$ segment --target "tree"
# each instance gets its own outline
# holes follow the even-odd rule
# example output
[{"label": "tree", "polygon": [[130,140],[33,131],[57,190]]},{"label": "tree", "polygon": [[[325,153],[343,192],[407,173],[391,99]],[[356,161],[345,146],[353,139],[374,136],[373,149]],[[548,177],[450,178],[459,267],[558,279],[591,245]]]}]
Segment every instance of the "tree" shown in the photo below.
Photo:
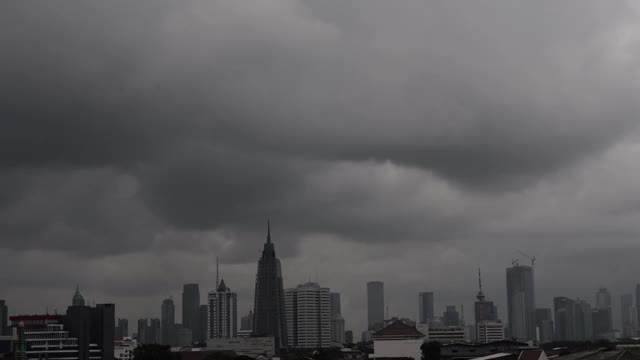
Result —
[{"label": "tree", "polygon": [[172,354],[171,356],[170,346],[166,345],[150,344],[144,344],[134,349],[134,353],[133,360],[172,360]]},{"label": "tree", "polygon": [[440,360],[441,350],[441,345],[439,342],[435,341],[430,341],[422,344],[421,348],[422,352],[422,360]]}]

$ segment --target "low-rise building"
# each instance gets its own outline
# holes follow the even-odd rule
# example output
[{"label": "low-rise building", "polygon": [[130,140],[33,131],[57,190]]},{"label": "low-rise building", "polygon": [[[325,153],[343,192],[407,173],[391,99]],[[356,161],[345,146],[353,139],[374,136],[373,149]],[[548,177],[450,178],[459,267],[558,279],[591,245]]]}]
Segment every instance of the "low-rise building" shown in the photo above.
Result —
[{"label": "low-rise building", "polygon": [[373,334],[374,352],[368,358],[405,358],[422,359],[421,347],[425,340],[425,335],[421,332],[417,330],[415,326],[408,325],[401,321],[396,321],[379,331]]},{"label": "low-rise building", "polygon": [[500,322],[495,322],[483,321],[476,325],[477,343],[487,343],[504,340],[504,325]]},{"label": "low-rise building", "polygon": [[427,337],[429,341],[436,341],[442,344],[464,342],[466,342],[466,335],[464,327],[452,326],[454,327],[428,327],[428,335]]},{"label": "low-rise building", "polygon": [[267,359],[275,354],[275,341],[274,337],[248,337],[244,338],[238,337],[236,338],[218,338],[208,339],[206,350],[209,351],[232,351],[239,355],[244,355],[256,358],[260,355],[266,355]]},{"label": "low-rise building", "polygon": [[116,360],[129,360],[133,359],[134,350],[138,347],[138,341],[130,337],[125,337],[120,340],[116,340],[114,343],[114,356]]}]

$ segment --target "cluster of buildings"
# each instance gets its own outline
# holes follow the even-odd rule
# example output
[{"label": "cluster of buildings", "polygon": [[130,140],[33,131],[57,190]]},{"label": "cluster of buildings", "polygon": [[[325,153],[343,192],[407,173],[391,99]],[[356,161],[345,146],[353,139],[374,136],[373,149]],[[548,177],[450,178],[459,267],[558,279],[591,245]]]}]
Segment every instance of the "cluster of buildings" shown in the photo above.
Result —
[{"label": "cluster of buildings", "polygon": [[[144,318],[137,321],[136,332],[130,335],[127,319],[114,319],[114,304],[86,305],[78,287],[65,315],[26,315],[9,317],[6,304],[0,299],[0,353],[8,351],[5,340],[11,339],[10,351],[24,353],[24,359],[131,359],[135,348],[142,344],[165,344],[178,351],[202,350],[229,351],[255,357],[259,355],[271,356],[284,349],[315,349],[354,344],[353,332],[345,329],[345,320],[342,315],[340,294],[313,281],[290,288],[284,287],[280,260],[277,258],[269,224],[266,239],[257,267],[253,308],[238,321],[237,295],[223,279],[216,278],[216,285],[202,305],[199,284],[184,284],[182,294],[182,323],[176,323],[176,305],[171,297],[162,301],[160,318]],[[612,326],[611,294],[604,288],[597,290],[595,307],[584,300],[565,297],[554,297],[553,309],[536,307],[534,275],[534,261],[531,266],[521,265],[516,261],[506,271],[508,319],[505,323],[499,318],[497,306],[483,293],[481,273],[478,269],[478,290],[474,304],[473,324],[465,324],[464,309],[449,304],[439,317],[434,310],[434,292],[418,293],[418,320],[391,318],[385,312],[385,291],[383,281],[367,282],[367,330],[362,333],[361,341],[374,343],[373,358],[404,357],[419,358],[420,345],[427,341],[437,341],[459,351],[470,351],[467,344],[502,344],[506,346],[529,346],[534,343],[547,343],[553,341],[582,341],[598,339],[614,339],[616,335]],[[630,294],[621,296],[622,337],[638,336],[640,285],[636,288],[636,307]]]}]

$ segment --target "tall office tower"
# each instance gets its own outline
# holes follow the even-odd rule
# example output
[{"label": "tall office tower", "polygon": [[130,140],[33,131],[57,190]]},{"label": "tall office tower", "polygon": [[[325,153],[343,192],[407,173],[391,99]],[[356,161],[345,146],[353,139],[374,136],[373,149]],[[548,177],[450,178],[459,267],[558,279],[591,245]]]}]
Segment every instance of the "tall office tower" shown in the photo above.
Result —
[{"label": "tall office tower", "polygon": [[199,306],[199,320],[198,322],[199,328],[197,336],[193,339],[196,341],[205,341],[208,337],[208,304],[204,304]]},{"label": "tall office tower", "polygon": [[162,331],[161,320],[157,318],[151,318],[149,326],[147,329],[147,344],[162,344]]},{"label": "tall office tower", "polygon": [[164,300],[161,307],[162,345],[176,345],[175,331],[176,329],[175,324],[175,306],[173,300],[170,298]]},{"label": "tall office tower", "polygon": [[283,281],[280,260],[276,257],[274,245],[271,240],[270,227],[270,223],[268,223],[267,241],[264,245],[262,256],[259,261],[256,278],[254,305],[254,335],[259,336],[271,336],[275,337],[275,346],[277,350],[287,346],[287,333],[285,311]]},{"label": "tall office tower", "polygon": [[253,328],[253,320],[254,316],[252,311],[250,310],[248,314],[248,315],[242,317],[241,319],[241,323],[240,330],[244,330],[245,331],[254,329]]},{"label": "tall office tower", "polygon": [[182,325],[183,327],[191,330],[193,338],[196,338],[198,334],[200,325],[199,324],[200,297],[199,286],[198,284],[183,284],[182,301]]},{"label": "tall office tower", "polygon": [[596,308],[599,309],[610,309],[611,307],[611,295],[609,291],[605,288],[601,287],[596,294]]},{"label": "tall office tower", "polygon": [[592,308],[590,304],[583,300],[577,300],[575,310],[576,308],[575,318],[576,340],[580,341],[584,341],[591,340],[594,334],[593,331],[593,325]]},{"label": "tall office tower", "polygon": [[64,327],[68,330],[70,335],[77,338],[78,350],[78,358],[81,360],[87,360],[95,356],[92,346],[96,343],[101,355],[102,359],[114,359],[114,353],[115,310],[115,304],[98,304],[94,307],[84,306],[69,306],[64,321]]},{"label": "tall office tower", "polygon": [[209,331],[208,338],[232,338],[237,337],[237,294],[233,292],[228,288],[222,279],[216,292],[210,292],[208,296],[209,312],[208,327]]},{"label": "tall office tower", "polygon": [[333,293],[330,293],[330,313],[332,317],[335,315],[341,315],[341,297],[340,293],[335,292],[331,292]]},{"label": "tall office tower", "polygon": [[285,304],[288,335],[288,343],[289,347],[300,349],[327,348],[331,345],[330,296],[330,292],[329,288],[322,288],[316,283],[309,282],[290,289],[285,289]]},{"label": "tall office tower", "polygon": [[117,321],[116,333],[115,334],[116,338],[120,338],[121,339],[129,336],[128,333],[128,320],[126,319],[122,319],[118,318]]},{"label": "tall office tower", "polygon": [[536,340],[535,311],[536,308],[535,301],[534,279],[533,268],[529,266],[522,266],[516,263],[506,270],[507,288],[507,297],[509,325],[511,336],[520,340]]},{"label": "tall office tower", "polygon": [[498,320],[497,317],[496,307],[492,301],[487,301],[483,292],[482,291],[482,287],[481,274],[479,269],[478,272],[478,280],[479,288],[478,293],[476,297],[477,301],[474,303],[475,319],[475,324],[477,325],[484,321],[491,322],[495,322]]},{"label": "tall office tower", "polygon": [[149,344],[148,340],[147,342],[147,337],[148,319],[146,318],[142,319],[138,319],[137,324],[137,340],[139,344]]},{"label": "tall office tower", "polygon": [[633,305],[633,294],[625,294],[620,297],[621,318],[622,336],[624,338],[629,338],[635,336],[635,333],[633,327],[634,320],[631,316],[632,309]]},{"label": "tall office tower", "polygon": [[368,327],[368,329],[375,331],[380,330],[384,325],[384,283],[377,281],[367,282]]},{"label": "tall office tower", "polygon": [[593,337],[593,338],[598,339],[603,339],[614,340],[614,333],[612,325],[612,320],[611,307],[607,308],[596,308],[592,310]]},{"label": "tall office tower", "polygon": [[85,305],[85,301],[79,290],[79,286],[77,284],[75,292],[72,299],[72,306],[83,306]]},{"label": "tall office tower", "polygon": [[419,316],[418,323],[426,324],[434,318],[434,297],[433,292],[420,292],[419,295]]},{"label": "tall office tower", "polygon": [[550,342],[554,340],[554,324],[552,316],[552,311],[548,308],[542,308],[540,309],[536,309],[536,326],[538,329],[538,339],[539,343],[546,343]]},{"label": "tall office tower", "polygon": [[8,330],[8,308],[5,302],[5,300],[0,300],[0,336],[6,335],[10,335]]},{"label": "tall office tower", "polygon": [[576,305],[574,300],[564,297],[554,297],[555,330],[556,340],[563,341],[576,341],[576,336],[575,321]]},{"label": "tall office tower", "polygon": [[446,326],[461,326],[461,321],[459,313],[456,311],[456,307],[452,305],[446,306],[446,310],[443,314],[442,321],[443,319],[443,324]]}]

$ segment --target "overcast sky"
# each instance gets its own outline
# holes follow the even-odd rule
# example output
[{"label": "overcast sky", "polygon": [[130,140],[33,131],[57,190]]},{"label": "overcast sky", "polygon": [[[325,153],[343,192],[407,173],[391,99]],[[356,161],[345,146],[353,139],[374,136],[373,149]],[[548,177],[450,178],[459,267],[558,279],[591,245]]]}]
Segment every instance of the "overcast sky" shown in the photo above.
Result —
[{"label": "overcast sky", "polygon": [[66,310],[77,282],[88,302],[116,302],[117,316],[129,318],[131,332],[138,317],[159,317],[163,297],[174,296],[179,321],[182,283],[199,282],[202,300],[215,283],[215,257],[220,256],[222,277],[238,295],[241,315],[252,307],[256,268],[270,219],[286,288],[317,278],[321,284],[341,293],[347,328],[359,335],[366,325],[366,281],[384,280],[389,314],[417,318],[417,292],[435,291],[437,314],[448,304],[465,305],[465,318],[472,319],[478,267],[483,268],[486,297],[497,302],[502,319],[506,320],[505,268],[516,258],[529,263],[517,250],[536,256],[537,306],[550,308],[553,296],[582,297],[594,303],[597,287],[606,286],[613,292],[615,326],[619,324],[619,295],[632,292],[640,277],[640,153],[640,7],[636,1],[374,1],[204,1],[16,1],[0,3],[0,297],[7,300],[11,314]]}]

